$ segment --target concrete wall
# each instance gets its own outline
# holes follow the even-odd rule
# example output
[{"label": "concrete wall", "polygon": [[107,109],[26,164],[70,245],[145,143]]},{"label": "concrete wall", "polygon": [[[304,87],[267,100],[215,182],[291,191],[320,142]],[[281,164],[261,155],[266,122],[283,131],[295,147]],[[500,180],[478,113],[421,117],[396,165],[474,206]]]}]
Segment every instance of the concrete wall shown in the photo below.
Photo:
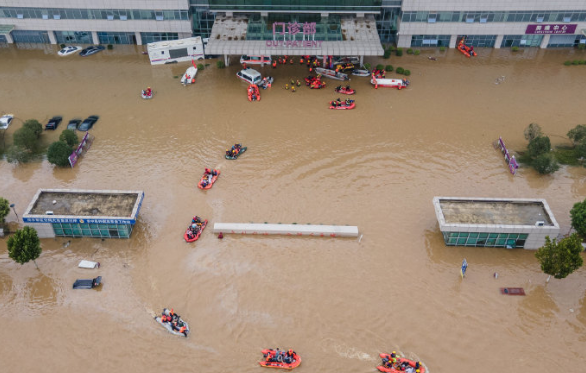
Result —
[{"label": "concrete wall", "polygon": [[52,224],[48,223],[24,223],[25,226],[28,226],[33,228],[37,231],[39,238],[54,238],[55,234],[53,230]]},{"label": "concrete wall", "polygon": [[230,223],[214,223],[214,233],[233,234],[269,235],[317,236],[320,237],[358,237],[358,228],[354,226],[312,225],[282,224],[252,224]]}]

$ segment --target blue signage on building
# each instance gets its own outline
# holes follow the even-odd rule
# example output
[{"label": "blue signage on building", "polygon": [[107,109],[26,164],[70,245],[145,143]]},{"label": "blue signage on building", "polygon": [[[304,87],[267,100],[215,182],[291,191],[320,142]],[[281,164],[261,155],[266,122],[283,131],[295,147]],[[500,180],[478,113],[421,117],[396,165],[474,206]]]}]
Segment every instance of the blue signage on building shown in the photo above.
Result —
[{"label": "blue signage on building", "polygon": [[23,217],[23,222],[34,223],[60,223],[99,224],[121,224],[134,225],[137,221],[134,219],[112,219],[102,218],[94,219],[72,218],[43,217]]}]

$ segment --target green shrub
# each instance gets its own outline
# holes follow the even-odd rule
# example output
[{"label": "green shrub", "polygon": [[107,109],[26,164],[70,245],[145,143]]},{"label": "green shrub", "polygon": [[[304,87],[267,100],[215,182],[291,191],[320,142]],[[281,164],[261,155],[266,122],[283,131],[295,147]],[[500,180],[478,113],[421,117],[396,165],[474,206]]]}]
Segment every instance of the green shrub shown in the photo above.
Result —
[{"label": "green shrub", "polygon": [[70,146],[73,147],[78,144],[78,137],[74,130],[65,129],[59,136],[59,140],[64,142]]},{"label": "green shrub", "polygon": [[572,62],[573,65],[577,65],[581,62],[579,60],[575,60],[573,61]]},{"label": "green shrub", "polygon": [[393,66],[391,65],[386,65],[385,67],[385,71],[389,72],[393,71]]},{"label": "green shrub", "polygon": [[23,127],[26,128],[30,129],[35,135],[38,139],[42,133],[43,129],[42,125],[36,120],[34,119],[30,119],[25,121]]},{"label": "green shrub", "polygon": [[409,76],[411,74],[410,70],[404,70],[403,74],[406,76]]},{"label": "green shrub", "polygon": [[406,53],[407,51],[407,55],[408,53],[409,55],[413,54],[413,50],[414,49],[411,48],[407,49]]},{"label": "green shrub", "polygon": [[579,64],[582,65],[586,64],[586,60],[581,60],[580,59]]},{"label": "green shrub", "polygon": [[446,47],[444,46],[440,46],[439,49],[442,53],[443,52],[446,50]]},{"label": "green shrub", "polygon": [[512,46],[511,49],[513,52],[519,51],[519,47],[517,46]]},{"label": "green shrub", "polygon": [[369,63],[365,63],[363,66],[364,68],[370,71],[371,69],[371,64]]},{"label": "green shrub", "polygon": [[386,59],[390,58],[392,51],[389,49],[385,50],[384,53],[383,58]]},{"label": "green shrub", "polygon": [[565,61],[564,64],[565,66],[569,66],[573,64],[572,63],[571,61]]},{"label": "green shrub", "polygon": [[380,64],[379,63],[376,67],[377,70],[382,70],[384,69],[384,65]]},{"label": "green shrub", "polygon": [[51,144],[48,149],[47,154],[47,160],[51,163],[61,167],[68,166],[69,162],[68,157],[73,153],[73,148],[66,143],[62,141],[58,141]]},{"label": "green shrub", "polygon": [[204,65],[200,63],[201,64],[197,64],[197,69],[200,70],[204,70]]},{"label": "green shrub", "polygon": [[31,150],[27,149],[22,146],[18,145],[11,145],[7,150],[6,154],[6,158],[9,163],[24,163],[28,162],[31,158],[32,154]]},{"label": "green shrub", "polygon": [[420,54],[420,50],[414,50],[414,55],[419,55]]},{"label": "green shrub", "polygon": [[107,47],[108,50],[112,50],[113,49],[113,45],[112,44],[108,44]]},{"label": "green shrub", "polygon": [[61,49],[65,48],[66,45],[62,43],[61,45],[60,43],[60,47]]},{"label": "green shrub", "polygon": [[551,149],[551,145],[550,140],[548,136],[538,136],[533,139],[529,142],[527,152],[530,157],[535,158],[541,155],[549,153]]},{"label": "green shrub", "polygon": [[581,43],[579,44],[578,45],[578,49],[581,50],[585,50],[586,48],[586,44]]},{"label": "green shrub", "polygon": [[401,67],[397,67],[395,71],[396,71],[397,74],[402,74],[404,73],[404,69]]},{"label": "green shrub", "polygon": [[38,138],[30,128],[22,127],[14,132],[13,137],[13,142],[15,146],[21,147],[27,150],[33,151],[37,150]]},{"label": "green shrub", "polygon": [[556,160],[553,154],[540,154],[533,162],[533,166],[538,173],[543,174],[549,174],[554,172],[559,169],[559,165]]},{"label": "green shrub", "polygon": [[402,56],[403,54],[403,49],[401,48],[397,48],[396,51],[396,56]]},{"label": "green shrub", "polygon": [[392,51],[395,51],[396,49],[397,48],[393,45],[390,45],[388,49]]},{"label": "green shrub", "polygon": [[217,68],[222,69],[226,67],[224,62],[220,60],[216,62],[216,64]]}]

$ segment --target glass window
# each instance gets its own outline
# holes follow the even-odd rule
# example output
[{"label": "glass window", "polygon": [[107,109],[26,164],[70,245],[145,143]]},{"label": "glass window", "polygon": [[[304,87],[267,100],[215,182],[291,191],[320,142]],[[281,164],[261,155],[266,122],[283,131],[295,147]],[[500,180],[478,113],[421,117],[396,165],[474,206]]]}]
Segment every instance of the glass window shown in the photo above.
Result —
[{"label": "glass window", "polygon": [[164,19],[163,12],[161,11],[155,11],[155,20],[159,21],[163,21]]},{"label": "glass window", "polygon": [[459,237],[457,241],[457,245],[459,245],[464,246],[466,244],[467,238],[468,237]]},{"label": "glass window", "polygon": [[488,237],[488,233],[479,233],[479,238],[484,239],[486,239]]},{"label": "glass window", "polygon": [[496,238],[498,237],[498,233],[489,233],[489,238]]},{"label": "glass window", "polygon": [[428,23],[436,23],[438,16],[438,14],[434,13],[430,13],[428,16]]}]

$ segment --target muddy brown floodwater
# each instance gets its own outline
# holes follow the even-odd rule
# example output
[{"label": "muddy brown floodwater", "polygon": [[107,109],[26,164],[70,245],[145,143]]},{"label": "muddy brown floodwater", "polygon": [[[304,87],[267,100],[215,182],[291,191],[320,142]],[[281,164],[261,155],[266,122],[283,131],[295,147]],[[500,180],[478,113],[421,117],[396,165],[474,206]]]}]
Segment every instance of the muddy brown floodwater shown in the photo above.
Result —
[{"label": "muddy brown floodwater", "polygon": [[[131,240],[43,239],[38,271],[32,263],[21,266],[8,259],[5,239],[0,241],[0,358],[3,372],[253,372],[260,372],[261,348],[293,348],[304,358],[298,372],[375,372],[379,353],[397,350],[411,358],[423,360],[431,372],[578,372],[586,362],[586,269],[580,269],[566,279],[547,282],[532,251],[444,246],[432,205],[433,196],[521,197],[546,198],[564,233],[570,228],[569,209],[586,195],[585,168],[564,167],[552,176],[540,176],[525,167],[512,177],[492,143],[500,134],[511,149],[524,149],[523,129],[531,122],[539,123],[556,144],[564,143],[567,131],[584,122],[584,66],[563,67],[562,61],[586,57],[571,50],[480,50],[478,58],[468,59],[456,52],[423,51],[421,56],[394,57],[386,62],[412,70],[411,85],[407,90],[373,89],[366,78],[353,77],[350,83],[357,91],[355,111],[328,111],[337,82],[329,81],[326,90],[285,91],[284,83],[309,75],[300,65],[261,69],[275,76],[275,85],[253,104],[246,99],[246,84],[236,80],[237,65],[220,71],[214,64],[198,74],[195,86],[183,87],[174,76],[181,75],[190,64],[151,66],[137,47],[121,47],[86,58],[56,56],[56,49],[32,50],[0,48],[0,111],[13,113],[17,118],[7,132],[7,146],[14,131],[29,117],[43,121],[60,114],[65,121],[56,132],[43,132],[44,143],[55,141],[69,119],[99,114],[93,147],[74,169],[57,169],[45,161],[16,166],[0,161],[0,195],[15,203],[20,217],[38,188],[145,190],[145,200]],[[209,227],[195,244],[186,244],[181,236],[194,213],[215,222],[268,222],[358,225],[363,239],[342,239],[230,236],[218,241]],[[175,337],[155,323],[151,315],[171,306],[189,322],[193,333],[186,339]],[[195,187],[204,167],[218,168],[223,173],[211,190],[203,192]],[[74,279],[103,275],[103,287],[96,291],[72,291]],[[249,148],[238,161],[224,160],[224,149],[237,141]],[[500,296],[499,287],[525,287],[526,297]],[[100,270],[77,269],[80,258],[102,262]],[[149,85],[154,89],[154,100],[141,100],[139,91]],[[465,257],[469,264],[467,276],[461,281],[458,268]],[[12,211],[7,221],[17,222]]]}]

